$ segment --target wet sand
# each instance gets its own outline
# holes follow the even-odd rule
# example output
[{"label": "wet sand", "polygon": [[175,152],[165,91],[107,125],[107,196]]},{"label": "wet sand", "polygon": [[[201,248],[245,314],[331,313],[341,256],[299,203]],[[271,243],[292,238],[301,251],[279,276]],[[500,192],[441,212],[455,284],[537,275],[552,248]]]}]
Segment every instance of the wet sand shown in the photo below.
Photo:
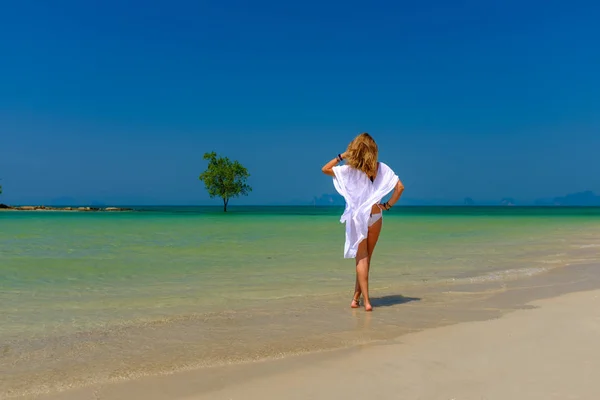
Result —
[{"label": "wet sand", "polygon": [[[459,399],[600,399],[600,381],[595,377],[600,368],[600,270],[599,265],[582,265],[558,269],[542,276],[506,283],[502,290],[489,290],[487,296],[461,291],[461,287],[452,287],[452,298],[469,297],[471,301],[452,303],[445,309],[436,302],[430,308],[424,300],[396,305],[392,308],[404,307],[408,326],[415,331],[392,339],[340,350],[285,357],[281,359],[177,372],[169,375],[146,377],[126,382],[98,385],[41,397],[48,400],[100,399],[105,400],[128,399],[163,400],[170,399],[200,400],[239,399],[305,399],[358,398],[440,400]],[[356,311],[357,324],[367,329],[378,323],[377,308],[372,314]],[[416,323],[420,312],[430,321],[437,314],[436,328]]]},{"label": "wet sand", "polygon": [[239,384],[233,383],[219,390],[200,395],[181,397],[187,400],[253,399],[328,399],[337,398],[418,399],[423,400],[476,399],[501,400],[596,399],[600,398],[600,382],[597,375],[600,367],[600,290],[566,295],[550,300],[540,301],[529,304],[535,309],[518,311],[501,319],[455,325],[408,335],[393,343],[354,352],[346,356],[314,363],[289,371],[284,371]]}]

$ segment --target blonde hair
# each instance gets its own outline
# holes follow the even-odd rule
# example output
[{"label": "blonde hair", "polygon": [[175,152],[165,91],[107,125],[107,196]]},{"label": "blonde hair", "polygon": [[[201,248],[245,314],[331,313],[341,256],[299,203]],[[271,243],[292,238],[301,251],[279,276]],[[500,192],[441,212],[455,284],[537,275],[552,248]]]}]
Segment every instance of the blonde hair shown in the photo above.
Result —
[{"label": "blonde hair", "polygon": [[370,177],[376,176],[377,168],[378,148],[373,138],[367,133],[361,133],[350,142],[347,149],[345,158],[348,165],[362,171]]}]

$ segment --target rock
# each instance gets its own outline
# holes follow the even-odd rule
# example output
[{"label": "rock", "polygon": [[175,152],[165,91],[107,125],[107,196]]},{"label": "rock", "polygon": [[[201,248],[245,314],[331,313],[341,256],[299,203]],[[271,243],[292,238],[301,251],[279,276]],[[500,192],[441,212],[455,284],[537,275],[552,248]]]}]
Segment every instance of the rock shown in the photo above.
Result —
[{"label": "rock", "polygon": [[10,206],[4,204],[0,204],[0,209],[7,209],[25,211],[32,211],[36,210],[43,211],[82,211],[86,212],[99,211],[106,211],[110,212],[125,211],[131,211],[134,210],[130,208],[110,207],[102,208],[86,206],[76,207],[62,207],[40,206],[20,206],[16,207]]}]

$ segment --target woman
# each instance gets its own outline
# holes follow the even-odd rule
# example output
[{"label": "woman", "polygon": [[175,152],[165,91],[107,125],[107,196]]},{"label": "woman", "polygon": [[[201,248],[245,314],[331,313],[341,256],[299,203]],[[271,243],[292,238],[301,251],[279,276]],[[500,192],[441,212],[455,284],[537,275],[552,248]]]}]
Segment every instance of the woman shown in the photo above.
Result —
[{"label": "woman", "polygon": [[[378,148],[372,137],[367,133],[361,133],[348,146],[347,150],[326,164],[322,169],[323,173],[332,176],[335,188],[344,198],[346,202],[346,207],[340,221],[346,224],[344,258],[356,258],[356,279],[354,295],[351,304],[351,308],[358,308],[361,294],[362,294],[366,311],[372,310],[368,292],[368,277],[371,258],[382,227],[382,211],[390,209],[399,199],[404,189],[403,184],[393,170],[383,163],[377,161],[378,155]],[[394,191],[389,201],[381,205],[382,198],[394,189]],[[338,165],[342,160],[346,160],[347,165]]]}]

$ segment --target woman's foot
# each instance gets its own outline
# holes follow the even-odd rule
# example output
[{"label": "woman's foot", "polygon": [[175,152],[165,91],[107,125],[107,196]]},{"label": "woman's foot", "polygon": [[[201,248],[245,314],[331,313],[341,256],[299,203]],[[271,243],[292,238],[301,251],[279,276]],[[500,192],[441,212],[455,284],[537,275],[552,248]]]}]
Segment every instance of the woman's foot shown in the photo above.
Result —
[{"label": "woman's foot", "polygon": [[372,311],[373,307],[372,306],[370,303],[365,302],[365,311]]},{"label": "woman's foot", "polygon": [[351,303],[351,308],[358,308],[360,307],[359,300],[353,299]]}]

